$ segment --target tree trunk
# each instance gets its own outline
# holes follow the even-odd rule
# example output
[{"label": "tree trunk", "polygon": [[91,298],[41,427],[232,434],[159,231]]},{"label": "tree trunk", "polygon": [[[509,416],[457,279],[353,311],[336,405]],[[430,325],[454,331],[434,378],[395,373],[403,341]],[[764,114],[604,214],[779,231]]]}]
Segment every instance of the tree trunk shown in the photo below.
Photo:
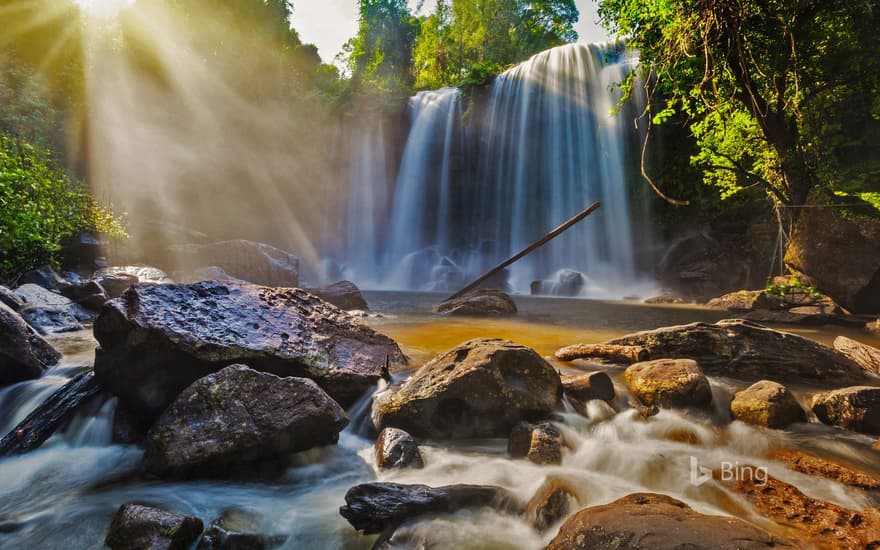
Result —
[{"label": "tree trunk", "polygon": [[597,359],[606,359],[610,361],[627,364],[651,360],[648,352],[644,347],[636,346],[597,344],[577,344],[560,349],[555,354],[557,359],[568,362],[578,359],[596,358]]}]

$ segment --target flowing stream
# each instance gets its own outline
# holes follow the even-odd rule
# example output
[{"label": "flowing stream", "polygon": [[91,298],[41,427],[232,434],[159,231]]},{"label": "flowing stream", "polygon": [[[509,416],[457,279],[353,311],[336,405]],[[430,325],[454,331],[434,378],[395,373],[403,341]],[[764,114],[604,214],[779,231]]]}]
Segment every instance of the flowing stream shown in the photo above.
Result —
[{"label": "flowing stream", "polygon": [[[300,453],[282,478],[265,481],[205,481],[170,483],[132,477],[143,453],[136,448],[109,444],[114,400],[100,400],[88,407],[66,428],[34,453],[0,460],[0,548],[100,548],[111,516],[123,502],[137,501],[200,517],[207,524],[228,508],[242,508],[260,516],[265,533],[288,535],[284,548],[369,548],[376,537],[359,536],[337,512],[348,487],[375,479],[436,486],[459,483],[495,484],[527,500],[549,475],[565,479],[577,492],[579,507],[602,504],[637,491],[661,492],[679,498],[705,513],[733,515],[760,522],[745,503],[713,481],[697,486],[690,483],[690,460],[694,456],[702,466],[716,467],[724,461],[767,467],[771,475],[793,484],[810,496],[858,509],[879,504],[869,494],[829,481],[796,473],[764,457],[770,449],[799,449],[829,457],[843,457],[872,474],[880,475],[880,461],[869,437],[813,424],[796,425],[789,431],[762,430],[733,421],[722,405],[704,416],[665,410],[645,420],[632,411],[616,413],[604,402],[589,403],[589,419],[568,411],[561,426],[569,445],[561,466],[540,466],[506,457],[504,439],[453,443],[421,442],[426,469],[377,473],[370,441],[359,434],[360,421],[368,409],[369,395],[349,411],[352,421],[336,446]],[[375,313],[368,323],[398,340],[415,365],[433,355],[477,335],[506,337],[534,348],[544,355],[573,342],[595,342],[628,332],[684,322],[718,320],[721,313],[695,308],[577,300],[518,298],[521,314],[513,320],[460,320],[438,317],[429,312],[439,295],[383,292],[365,294]],[[541,548],[555,534],[555,528],[542,535],[517,518],[483,510],[433,518],[403,527],[417,540],[424,536],[441,548]],[[6,388],[0,394],[0,426],[12,426],[72,374],[90,363],[94,342],[87,331],[53,342],[66,352],[62,364],[41,379]],[[713,392],[718,404],[745,384],[713,377]],[[847,330],[812,329],[807,335],[826,342]],[[616,368],[610,370],[619,394],[628,394]],[[802,402],[811,390],[794,388]],[[572,372],[574,367],[557,363],[557,367]]]}]

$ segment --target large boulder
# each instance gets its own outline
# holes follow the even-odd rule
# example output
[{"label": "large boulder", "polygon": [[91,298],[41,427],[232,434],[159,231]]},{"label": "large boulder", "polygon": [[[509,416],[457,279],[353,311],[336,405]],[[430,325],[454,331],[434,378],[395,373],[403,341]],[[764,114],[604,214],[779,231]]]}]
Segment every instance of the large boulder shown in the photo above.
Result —
[{"label": "large boulder", "polygon": [[190,271],[207,266],[217,266],[233,277],[256,284],[273,287],[299,287],[299,261],[296,256],[267,244],[245,240],[232,240],[206,244],[188,244],[171,246],[167,249],[173,260],[174,271]]},{"label": "large boulder", "polygon": [[5,304],[0,302],[0,387],[27,380],[39,378],[47,368],[57,363],[60,359],[61,355],[14,311]]},{"label": "large boulder", "polygon": [[472,485],[456,485],[434,488],[424,485],[407,485],[375,482],[358,485],[350,489],[345,496],[345,505],[340,508],[340,513],[354,528],[367,534],[380,533],[398,526],[407,520],[427,514],[453,513],[461,509],[487,507],[491,507],[504,511],[520,511],[523,507],[509,492],[499,487]]},{"label": "large boulder", "polygon": [[70,299],[57,292],[49,290],[35,284],[29,283],[17,287],[14,291],[24,304],[22,308],[30,306],[37,308],[44,308],[52,310],[62,310],[67,316],[75,318],[78,322],[91,322],[94,318],[94,314],[82,306],[74,302]]},{"label": "large boulder", "polygon": [[859,432],[871,434],[880,434],[880,387],[856,386],[819,394],[813,397],[812,410],[823,423]]},{"label": "large boulder", "polygon": [[85,329],[77,318],[73,316],[67,308],[34,304],[27,304],[20,309],[18,313],[25,321],[39,333],[45,336],[79,331]]},{"label": "large boulder", "polygon": [[530,295],[536,295],[571,297],[580,296],[586,291],[588,284],[587,278],[581,272],[569,269],[564,269],[554,274],[553,278],[546,280],[533,281],[530,286]]},{"label": "large boulder", "polygon": [[781,300],[772,298],[765,290],[741,290],[727,294],[711,300],[706,304],[709,308],[720,309],[736,312],[747,312],[764,309],[779,309]]},{"label": "large boulder", "polygon": [[752,550],[772,548],[797,548],[755,526],[740,519],[698,513],[683,502],[665,495],[645,493],[635,493],[608,504],[586,508],[568,519],[561,527],[557,535],[547,546],[547,550],[587,549],[592,550],[636,550],[640,549],[665,550],[716,550]]},{"label": "large boulder", "polygon": [[225,474],[232,466],[283,458],[288,454],[338,442],[338,433],[349,423],[344,410],[311,380],[300,378],[280,378],[272,374],[260,373],[242,365],[233,365],[198,380],[183,391],[161,416],[148,433],[146,463],[148,470],[159,475],[191,475],[202,477]]},{"label": "large boulder", "polygon": [[134,414],[148,420],[154,419],[185,388],[198,379],[232,364],[247,364],[253,369],[278,375],[312,378],[343,406],[348,406],[380,379],[388,364],[405,364],[405,359],[395,341],[374,331],[346,313],[299,289],[269,288],[243,283],[213,281],[184,285],[135,285],[120,298],[107,303],[95,323],[94,332],[100,346],[96,353],[95,372],[100,384]]},{"label": "large boulder", "polygon": [[647,349],[651,358],[684,358],[696,360],[706,374],[751,381],[766,379],[780,382],[803,381],[825,384],[832,383],[842,385],[863,382],[869,378],[868,374],[849,358],[833,349],[808,339],[793,334],[777,331],[748,321],[738,320],[724,320],[714,324],[699,323],[657,329],[629,335],[609,341],[613,345],[641,346]]},{"label": "large boulder", "polygon": [[420,368],[395,392],[377,399],[373,408],[373,421],[378,428],[395,427],[405,430],[417,437],[439,438],[506,437],[514,426],[521,421],[548,415],[561,399],[562,389],[559,374],[533,350],[509,341],[494,339],[475,339],[460,345],[438,356]]},{"label": "large boulder", "polygon": [[784,386],[778,383],[766,380],[762,380],[741,391],[737,392],[730,406],[733,418],[750,424],[777,429],[784,428],[791,424],[806,421],[806,414],[792,393]]},{"label": "large boulder", "polygon": [[480,289],[457,298],[445,301],[438,306],[438,313],[456,316],[475,316],[496,317],[513,315],[517,313],[516,304],[510,296],[498,290],[488,289]]},{"label": "large boulder", "polygon": [[845,217],[834,207],[804,208],[800,213],[786,253],[785,262],[790,269],[801,275],[802,280],[820,289],[846,308],[856,313],[867,313],[880,311],[880,221],[853,221]]},{"label": "large boulder", "polygon": [[311,293],[339,308],[347,311],[354,310],[364,310],[368,309],[366,301],[357,286],[353,283],[349,281],[340,281],[324,287],[313,289],[306,289]]},{"label": "large boulder", "polygon": [[710,404],[712,400],[711,388],[707,379],[700,367],[695,361],[687,359],[662,359],[630,365],[624,373],[624,379],[639,399],[648,406],[670,407],[704,407]]},{"label": "large boulder", "polygon": [[62,295],[91,311],[98,311],[110,298],[106,290],[97,281],[91,280],[84,281],[78,280],[61,291]]},{"label": "large boulder", "polygon": [[44,265],[23,274],[18,280],[18,285],[35,285],[45,289],[59,292],[71,284],[62,277],[49,265]]},{"label": "large boulder", "polygon": [[120,507],[113,518],[104,543],[113,550],[140,550],[144,549],[187,550],[197,541],[203,529],[203,524],[200,519],[164,510],[132,503]]}]

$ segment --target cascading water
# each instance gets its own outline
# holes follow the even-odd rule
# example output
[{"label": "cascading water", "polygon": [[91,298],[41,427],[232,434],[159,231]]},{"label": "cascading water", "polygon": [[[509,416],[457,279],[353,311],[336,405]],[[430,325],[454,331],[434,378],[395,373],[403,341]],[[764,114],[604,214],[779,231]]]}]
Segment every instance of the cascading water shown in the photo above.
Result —
[{"label": "cascading water", "polygon": [[[498,76],[486,97],[463,100],[461,90],[450,88],[420,93],[410,99],[411,126],[397,172],[390,212],[347,212],[346,251],[340,256],[356,283],[370,288],[451,291],[521,249],[592,202],[601,201],[604,207],[593,217],[513,266],[506,281],[513,291],[528,293],[533,281],[550,280],[534,288],[539,292],[578,294],[600,297],[624,296],[642,282],[635,266],[631,200],[638,131],[633,123],[640,111],[638,94],[614,115],[622,93],[620,86],[638,60],[620,44],[604,45],[571,44],[548,50]],[[359,169],[353,179],[366,195],[387,196],[388,168],[383,157],[381,174],[374,178],[370,170]],[[565,278],[573,274],[582,283],[566,290]],[[372,141],[369,147],[382,148],[381,141]],[[363,154],[365,145],[359,142],[357,154]],[[387,218],[386,230],[376,229]]]}]

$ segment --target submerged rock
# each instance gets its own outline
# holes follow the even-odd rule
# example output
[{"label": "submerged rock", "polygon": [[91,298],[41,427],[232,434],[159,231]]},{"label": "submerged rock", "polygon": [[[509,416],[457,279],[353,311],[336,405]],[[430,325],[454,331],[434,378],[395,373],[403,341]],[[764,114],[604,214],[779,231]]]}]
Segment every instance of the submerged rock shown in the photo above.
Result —
[{"label": "submerged rock", "polygon": [[573,504],[577,504],[578,500],[574,489],[562,479],[551,477],[546,479],[526,506],[525,517],[529,524],[539,531],[545,531],[569,515]]},{"label": "submerged rock", "polygon": [[233,365],[200,379],[184,390],[162,415],[149,431],[145,461],[148,471],[161,475],[208,477],[227,474],[231,467],[265,460],[280,459],[291,453],[337,442],[339,432],[349,423],[344,410],[311,380],[300,378],[280,378],[272,374],[260,373],[242,365]]},{"label": "submerged rock", "polygon": [[232,240],[206,244],[189,244],[170,246],[167,251],[174,257],[176,270],[191,271],[207,266],[216,266],[235,278],[255,284],[272,287],[286,287],[291,288],[299,286],[299,261],[296,256],[267,244],[245,240]]},{"label": "submerged rock", "polygon": [[515,303],[509,295],[498,290],[488,289],[480,289],[455,299],[445,301],[438,306],[438,313],[457,316],[485,316],[489,317],[515,315],[518,311]]},{"label": "submerged rock", "polygon": [[863,433],[874,434],[880,434],[880,387],[855,386],[815,395],[812,404],[812,410],[823,423]]},{"label": "submerged rock", "polygon": [[647,406],[674,407],[703,407],[709,405],[712,400],[711,388],[707,379],[700,367],[695,361],[687,359],[662,359],[631,365],[624,373],[624,379],[639,399]]},{"label": "submerged rock", "polygon": [[377,466],[381,469],[404,468],[423,468],[424,464],[417,443],[413,437],[405,431],[394,428],[385,428],[379,435],[375,443],[375,453]]},{"label": "submerged rock", "polygon": [[62,355],[57,351],[30,326],[25,321],[20,315],[5,304],[0,303],[0,387],[27,380],[39,378],[47,368],[57,363]]},{"label": "submerged rock", "polygon": [[525,458],[536,464],[543,465],[557,465],[562,463],[562,449],[564,445],[564,440],[559,429],[550,422],[531,423],[523,421],[512,429],[508,442],[508,454],[513,458]]},{"label": "submerged rock", "polygon": [[506,437],[518,422],[544,416],[555,408],[561,397],[562,389],[559,374],[533,350],[509,341],[494,339],[476,339],[462,344],[438,356],[420,368],[394,393],[376,401],[373,408],[373,421],[377,428],[398,427],[418,437],[440,438]]},{"label": "submerged rock", "polygon": [[775,382],[764,380],[756,383],[742,391],[737,392],[730,406],[731,412],[735,419],[751,424],[777,429],[784,428],[791,424],[806,421],[806,414],[794,396],[787,388]]},{"label": "submerged rock", "polygon": [[94,325],[95,335],[101,347],[96,351],[95,372],[100,384],[119,399],[129,411],[149,421],[155,418],[185,388],[196,380],[231,364],[242,363],[262,372],[313,379],[343,406],[349,405],[379,380],[387,364],[402,364],[406,360],[396,343],[338,309],[299,289],[276,289],[242,283],[213,281],[184,285],[135,285],[120,298],[106,304]]},{"label": "submerged rock", "polygon": [[522,505],[507,491],[499,487],[472,485],[454,485],[434,488],[424,485],[408,485],[375,482],[358,485],[350,489],[345,496],[345,505],[340,508],[340,514],[357,530],[370,535],[393,529],[407,520],[427,514],[453,513],[461,509],[487,507],[515,513],[522,511]]},{"label": "submerged rock", "polygon": [[586,402],[592,400],[601,400],[608,401],[614,399],[615,395],[615,391],[613,383],[608,375],[603,372],[588,373],[573,375],[563,375],[561,379],[565,394],[570,397],[582,402]]},{"label": "submerged rock", "polygon": [[327,286],[315,289],[307,289],[307,291],[317,296],[335,306],[347,311],[356,310],[366,311],[368,308],[367,304],[359,288],[353,283],[349,281],[340,281]]},{"label": "submerged rock", "polygon": [[567,520],[561,527],[558,534],[547,546],[547,550],[593,549],[636,550],[640,549],[665,550],[752,550],[772,548],[798,548],[753,525],[737,518],[707,515],[696,512],[685,503],[663,494],[635,493],[608,504],[584,509]]},{"label": "submerged rock", "polygon": [[151,549],[174,550],[187,550],[195,543],[204,528],[200,519],[168,511],[132,503],[120,506],[113,519],[104,543],[113,550],[136,550]]},{"label": "submerged rock", "polygon": [[266,550],[282,546],[286,541],[287,537],[282,535],[269,535],[263,534],[259,519],[254,515],[242,510],[233,509],[224,511],[222,515],[211,523],[205,531],[197,546],[197,550]]},{"label": "submerged rock", "polygon": [[685,358],[697,361],[705,373],[749,381],[767,379],[779,382],[796,381],[843,384],[858,383],[870,378],[861,367],[836,350],[797,335],[778,331],[751,322],[740,320],[726,320],[713,324],[699,323],[663,328],[629,335],[609,341],[608,344],[646,347],[652,358]]}]

